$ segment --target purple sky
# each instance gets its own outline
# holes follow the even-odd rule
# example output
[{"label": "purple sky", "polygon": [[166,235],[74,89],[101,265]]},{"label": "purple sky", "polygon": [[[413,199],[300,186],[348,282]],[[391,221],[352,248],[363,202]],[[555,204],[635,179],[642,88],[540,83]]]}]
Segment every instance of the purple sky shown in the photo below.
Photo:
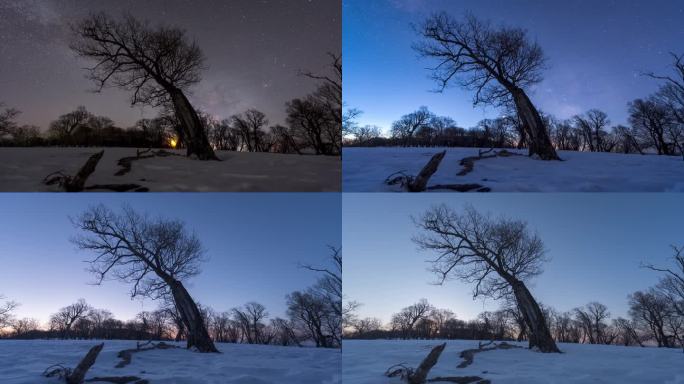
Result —
[{"label": "purple sky", "polygon": [[110,88],[97,95],[90,92],[95,86],[86,77],[83,68],[94,64],[77,58],[68,46],[70,38],[68,24],[93,12],[105,11],[115,16],[127,11],[154,24],[164,23],[184,28],[189,37],[196,40],[206,56],[208,68],[203,74],[203,80],[192,89],[191,101],[199,108],[218,117],[226,118],[254,107],[264,112],[272,124],[285,122],[285,101],[302,96],[315,89],[316,82],[298,75],[299,69],[325,73],[330,62],[327,52],[341,53],[341,8],[339,2],[326,0],[143,0],[0,0],[0,101],[23,112],[18,121],[23,124],[33,124],[46,128],[49,122],[81,105],[96,114],[111,117],[119,126],[128,127],[141,117],[153,117],[157,112],[150,108],[130,107],[130,92]]},{"label": "purple sky", "polygon": [[196,301],[222,311],[252,301],[262,302],[272,316],[285,316],[285,295],[295,290],[301,290],[314,283],[318,274],[299,268],[299,263],[330,266],[328,245],[337,246],[341,244],[340,194],[199,193],[119,194],[24,194],[0,195],[0,293],[22,305],[17,309],[17,317],[33,317],[45,322],[57,309],[83,298],[94,307],[110,309],[118,319],[131,319],[139,311],[156,309],[156,302],[131,300],[128,294],[130,286],[117,281],[108,281],[100,286],[88,285],[95,279],[85,270],[90,254],[77,250],[69,240],[77,233],[69,221],[69,215],[75,215],[92,205],[102,203],[117,210],[124,202],[143,212],[181,219],[195,232],[207,250],[208,261],[202,265],[202,272],[186,284]]}]

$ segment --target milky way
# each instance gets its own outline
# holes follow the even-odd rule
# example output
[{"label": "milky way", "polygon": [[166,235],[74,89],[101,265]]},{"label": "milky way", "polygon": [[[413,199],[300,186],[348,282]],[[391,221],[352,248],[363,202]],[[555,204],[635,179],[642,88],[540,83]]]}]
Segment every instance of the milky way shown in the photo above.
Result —
[{"label": "milky way", "polygon": [[261,109],[273,124],[285,122],[285,101],[304,95],[316,88],[316,82],[298,75],[299,70],[322,72],[328,70],[328,52],[341,53],[341,6],[338,0],[197,0],[106,1],[64,0],[0,0],[0,102],[23,111],[18,122],[45,127],[59,115],[83,105],[95,114],[108,116],[122,127],[131,126],[138,118],[155,116],[155,109],[130,106],[130,93],[117,89],[106,89],[100,94],[92,94],[93,84],[85,78],[85,67],[92,64],[76,57],[68,46],[70,38],[69,23],[95,12],[103,11],[115,15],[127,11],[154,24],[164,23],[184,28],[191,37],[197,40],[207,59],[208,68],[203,74],[203,81],[193,88],[191,99],[197,107],[217,117],[226,117],[253,108]]}]

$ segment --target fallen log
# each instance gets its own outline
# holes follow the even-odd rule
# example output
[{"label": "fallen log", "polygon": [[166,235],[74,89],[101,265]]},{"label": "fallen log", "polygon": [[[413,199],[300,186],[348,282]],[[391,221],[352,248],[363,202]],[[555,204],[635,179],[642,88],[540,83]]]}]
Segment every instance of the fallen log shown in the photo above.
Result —
[{"label": "fallen log", "polygon": [[438,361],[439,357],[446,347],[446,342],[433,348],[426,358],[422,361],[417,370],[409,378],[409,384],[421,384],[425,382],[429,372]]},{"label": "fallen log", "polygon": [[[492,347],[487,347],[481,344],[477,349],[470,349],[462,351],[459,356],[464,360],[456,368],[465,368],[473,363],[475,354],[483,352],[495,350],[500,349],[504,350],[518,348],[524,348],[519,346],[506,343],[507,342],[501,342],[500,344],[496,344]],[[488,345],[493,343],[489,343]]]},{"label": "fallen log", "polygon": [[477,156],[472,156],[461,159],[459,163],[463,168],[456,176],[464,176],[468,174],[474,170],[475,161],[500,157],[523,156],[523,155],[508,151],[504,149],[491,155],[486,155],[486,154],[494,151],[491,149],[487,151],[479,151]]},{"label": "fallen log", "polygon": [[407,175],[404,171],[397,172],[387,177],[385,183],[389,185],[394,185],[399,184],[410,192],[423,192],[427,190],[427,184],[431,178],[438,169],[439,166],[446,154],[446,149],[445,151],[435,154],[416,176]]},{"label": "fallen log", "polygon": [[[152,151],[150,148],[144,151],[136,150],[136,156],[125,157],[120,159],[117,164],[122,167],[120,170],[115,173],[115,176],[122,176],[128,173],[132,170],[132,162],[134,161],[156,157],[160,157],[179,156],[178,154],[161,149],[157,151]],[[152,153],[148,155],[144,155],[147,153]]]},{"label": "fallen log", "polygon": [[82,384],[84,380],[86,373],[95,362],[105,343],[102,343],[93,347],[92,347],[86,355],[80,362],[71,374],[67,376],[67,380],[66,380],[68,384]]},{"label": "fallen log", "polygon": [[408,185],[408,190],[411,192],[422,192],[426,190],[428,181],[437,170],[441,162],[446,154],[446,150],[433,156],[423,169],[420,172],[417,177],[411,181]]},{"label": "fallen log", "polygon": [[60,171],[52,173],[45,177],[43,181],[46,185],[50,185],[57,184],[67,192],[79,192],[83,191],[85,183],[88,178],[95,170],[104,153],[104,150],[90,156],[90,157],[75,176],[66,175]]},{"label": "fallen log", "polygon": [[58,379],[65,379],[67,384],[83,384],[86,373],[95,362],[105,343],[101,343],[91,348],[83,359],[79,363],[75,369],[67,368],[60,364],[56,364],[46,368],[42,375],[46,377],[58,377]]},{"label": "fallen log", "polygon": [[[135,353],[157,349],[171,349],[180,348],[180,347],[172,345],[162,342],[156,344],[149,342],[142,345],[138,343],[135,349],[128,349],[120,351],[116,356],[122,359],[114,368],[122,368],[131,363],[132,359],[132,354]],[[149,344],[153,346],[146,348],[142,347]]]},{"label": "fallen log", "polygon": [[390,367],[385,371],[385,376],[390,377],[395,377],[399,376],[401,379],[406,381],[410,384],[425,384],[428,373],[438,361],[441,354],[446,347],[446,343],[443,343],[434,347],[427,356],[421,363],[417,369],[414,369],[403,364],[398,364]]}]

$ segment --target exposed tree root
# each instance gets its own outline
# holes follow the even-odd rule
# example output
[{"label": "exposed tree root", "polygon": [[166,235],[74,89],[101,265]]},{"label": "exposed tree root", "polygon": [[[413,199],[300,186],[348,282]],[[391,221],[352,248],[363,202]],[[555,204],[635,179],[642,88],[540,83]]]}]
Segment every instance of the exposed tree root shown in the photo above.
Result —
[{"label": "exposed tree root", "polygon": [[86,382],[104,382],[118,384],[126,384],[130,383],[137,384],[148,384],[149,382],[148,380],[144,379],[134,376],[115,376],[111,377],[97,377],[86,380]]},{"label": "exposed tree root", "polygon": [[[142,344],[138,344],[135,349],[128,349],[120,351],[116,356],[122,359],[114,368],[122,368],[131,363],[132,359],[132,354],[135,353],[157,349],[171,349],[180,348],[180,347],[160,342],[156,344],[151,342],[152,341]],[[147,345],[151,345],[151,347],[143,348]]]},{"label": "exposed tree root", "polygon": [[422,384],[426,382],[426,378],[433,366],[437,363],[440,356],[446,346],[446,342],[433,348],[426,358],[421,363],[417,369],[414,369],[403,364],[398,364],[390,367],[385,371],[385,376],[390,377],[399,377],[403,380],[406,380],[410,384]]},{"label": "exposed tree root", "polygon": [[49,367],[43,372],[43,376],[48,377],[57,377],[60,379],[65,379],[67,384],[83,384],[86,373],[95,362],[105,343],[101,343],[91,348],[83,359],[79,363],[75,369],[67,368],[60,364],[53,365]]},{"label": "exposed tree root", "polygon": [[[456,368],[465,368],[473,363],[475,354],[482,352],[490,351],[500,349],[504,350],[511,349],[524,348],[522,347],[502,342],[498,344],[491,342],[487,344],[480,344],[477,349],[473,349],[465,350],[460,353],[460,357],[464,359]],[[487,347],[485,346],[492,344],[494,345],[491,347]]]},{"label": "exposed tree root", "polygon": [[[170,152],[161,149],[157,151],[153,151],[150,149],[146,149],[148,150],[142,151],[136,150],[136,156],[125,157],[120,159],[117,164],[123,168],[115,173],[115,176],[122,176],[130,172],[132,168],[132,162],[138,160],[157,157],[182,156],[177,154]],[[152,154],[145,155],[150,152]]]},{"label": "exposed tree root", "polygon": [[[496,153],[493,148],[489,150],[485,151],[480,150],[477,156],[473,156],[464,158],[458,163],[464,168],[456,176],[464,176],[468,174],[473,171],[475,162],[480,160],[493,158],[500,157],[523,156],[524,155],[508,151],[509,150],[504,149]],[[494,154],[487,155],[492,152]]]}]

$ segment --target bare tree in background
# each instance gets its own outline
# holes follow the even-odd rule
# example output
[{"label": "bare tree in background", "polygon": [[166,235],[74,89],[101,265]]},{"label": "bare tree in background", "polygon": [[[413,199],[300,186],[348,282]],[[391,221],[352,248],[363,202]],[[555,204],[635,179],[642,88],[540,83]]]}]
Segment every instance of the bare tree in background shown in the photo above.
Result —
[{"label": "bare tree in background", "polygon": [[404,146],[410,146],[412,139],[416,133],[418,131],[429,127],[432,121],[436,116],[431,112],[429,111],[427,107],[423,106],[418,109],[418,110],[403,116],[398,120],[392,123],[391,130],[392,136],[403,141]]},{"label": "bare tree in background", "polygon": [[309,71],[299,72],[305,76],[313,79],[322,81],[322,83],[312,95],[326,112],[328,123],[324,125],[324,136],[330,143],[333,148],[332,152],[337,154],[341,153],[341,146],[343,123],[342,108],[343,104],[342,95],[342,78],[343,74],[342,69],[342,57],[333,53],[327,53],[331,60],[330,66],[332,74],[328,75],[317,74]]},{"label": "bare tree in background", "polygon": [[195,155],[202,160],[217,160],[198,115],[185,94],[189,87],[201,81],[200,73],[203,68],[204,57],[196,42],[190,42],[182,29],[164,26],[153,28],[146,22],[141,22],[129,14],[125,14],[119,21],[103,13],[89,16],[73,26],[74,40],[70,47],[80,56],[98,62],[89,69],[89,78],[97,83],[98,91],[111,84],[133,92],[132,104],[144,104],[156,107],[171,104],[183,130],[183,139],[187,146],[187,156]]},{"label": "bare tree in background", "polygon": [[609,344],[610,339],[605,333],[607,326],[605,322],[610,316],[607,307],[605,305],[598,302],[592,302],[581,308],[576,308],[574,311],[577,322],[581,325],[587,341],[590,344]]},{"label": "bare tree in background", "polygon": [[233,126],[240,132],[249,152],[260,152],[265,150],[262,139],[265,134],[264,128],[268,125],[268,120],[263,112],[255,109],[251,109],[242,114],[233,116],[232,119]]},{"label": "bare tree in background", "polygon": [[606,113],[596,109],[592,109],[587,112],[586,115],[578,115],[574,117],[575,122],[583,134],[585,142],[588,145],[591,152],[608,152],[612,150],[611,144],[609,140],[607,140],[608,134],[607,129],[610,123],[610,121]]},{"label": "bare tree in background", "polygon": [[684,246],[679,247],[672,245],[674,267],[669,268],[656,266],[652,264],[645,265],[645,267],[654,271],[660,272],[665,274],[660,279],[656,287],[668,302],[671,309],[680,320],[684,321]]},{"label": "bare tree in background", "polygon": [[70,144],[70,140],[77,130],[86,126],[88,122],[93,116],[90,112],[88,112],[84,106],[79,106],[73,111],[60,116],[57,120],[51,122],[49,127],[48,132],[63,143]]},{"label": "bare tree in background", "polygon": [[112,276],[121,281],[132,284],[131,297],[141,296],[156,299],[170,295],[187,331],[187,348],[195,347],[201,352],[218,352],[215,347],[208,333],[197,305],[184,286],[183,282],[199,273],[199,265],[203,258],[204,251],[198,238],[187,230],[181,221],[158,218],[154,219],[137,213],[129,207],[124,207],[119,214],[101,205],[89,209],[72,221],[81,232],[73,241],[80,249],[93,252],[95,256],[90,262],[90,271],[96,275],[98,285],[108,276]]},{"label": "bare tree in background", "polygon": [[666,299],[663,295],[651,288],[646,291],[638,291],[629,296],[630,316],[639,324],[649,330],[651,335],[656,342],[658,347],[663,347],[668,348],[672,347],[672,342],[666,332],[667,319],[670,315],[670,309]]},{"label": "bare tree in background", "polygon": [[419,321],[427,318],[430,313],[434,308],[425,298],[418,301],[418,302],[404,308],[392,317],[392,322],[398,325],[404,339],[410,338],[413,336],[414,328]]},{"label": "bare tree in background", "polygon": [[[12,108],[6,108],[4,111],[0,112],[0,137],[6,134],[12,134],[13,131],[17,126],[15,119],[20,113],[20,111],[16,109]],[[4,104],[0,102],[0,108],[4,107]]]},{"label": "bare tree in background", "polygon": [[529,348],[537,348],[542,352],[559,352],[549,330],[544,313],[524,283],[542,272],[542,265],[545,260],[545,250],[542,240],[528,229],[526,222],[504,218],[496,219],[481,214],[469,205],[462,212],[458,212],[444,205],[434,207],[423,214],[415,223],[424,232],[413,239],[424,250],[435,252],[438,256],[430,261],[433,267],[432,271],[438,275],[441,283],[452,276],[466,282],[475,284],[474,298],[482,295],[498,299],[512,294],[525,320],[529,334]]},{"label": "bare tree in background", "polygon": [[[17,308],[19,304],[13,301],[6,301],[0,305],[0,329],[5,327],[10,326],[13,318],[12,312]],[[6,298],[0,294],[0,300],[4,300]]]},{"label": "bare tree in background", "polygon": [[303,292],[294,292],[288,296],[288,305],[292,304],[290,314],[306,323],[312,324],[312,320],[320,322],[320,332],[314,328],[312,332],[317,333],[319,347],[341,347],[343,319],[359,305],[355,302],[349,302],[343,308],[342,279],[342,254],[341,249],[329,245],[332,268],[307,265],[301,266],[306,269],[323,274],[314,285]]},{"label": "bare tree in background", "polygon": [[72,327],[75,323],[78,320],[86,317],[91,308],[84,299],[79,299],[77,302],[62,308],[56,313],[51,316],[50,321],[51,328],[62,333],[62,338],[70,338]]},{"label": "bare tree in background", "polygon": [[249,302],[241,308],[234,308],[232,312],[249,344],[259,344],[264,342],[263,334],[263,330],[265,326],[263,322],[268,316],[268,313],[263,305],[255,302]]},{"label": "bare tree in background", "polygon": [[559,160],[542,118],[525,91],[542,80],[541,72],[545,66],[545,59],[541,46],[530,41],[525,30],[520,28],[496,27],[490,23],[479,20],[471,14],[467,14],[462,20],[457,20],[443,12],[434,15],[423,22],[417,31],[424,40],[414,47],[424,57],[434,59],[440,63],[432,69],[433,77],[443,90],[460,76],[459,85],[475,92],[474,102],[502,106],[513,103],[526,133],[530,156],[536,155],[545,160]]},{"label": "bare tree in background", "polygon": [[645,100],[639,99],[635,100],[629,104],[629,120],[633,128],[635,136],[648,147],[654,147],[659,155],[672,155],[675,149],[669,141],[667,136],[673,122],[669,110],[652,97]]},{"label": "bare tree in background", "polygon": [[40,324],[38,320],[34,318],[23,318],[12,322],[11,326],[15,337],[21,338],[22,337],[26,337],[29,333],[38,331],[40,328]]}]

